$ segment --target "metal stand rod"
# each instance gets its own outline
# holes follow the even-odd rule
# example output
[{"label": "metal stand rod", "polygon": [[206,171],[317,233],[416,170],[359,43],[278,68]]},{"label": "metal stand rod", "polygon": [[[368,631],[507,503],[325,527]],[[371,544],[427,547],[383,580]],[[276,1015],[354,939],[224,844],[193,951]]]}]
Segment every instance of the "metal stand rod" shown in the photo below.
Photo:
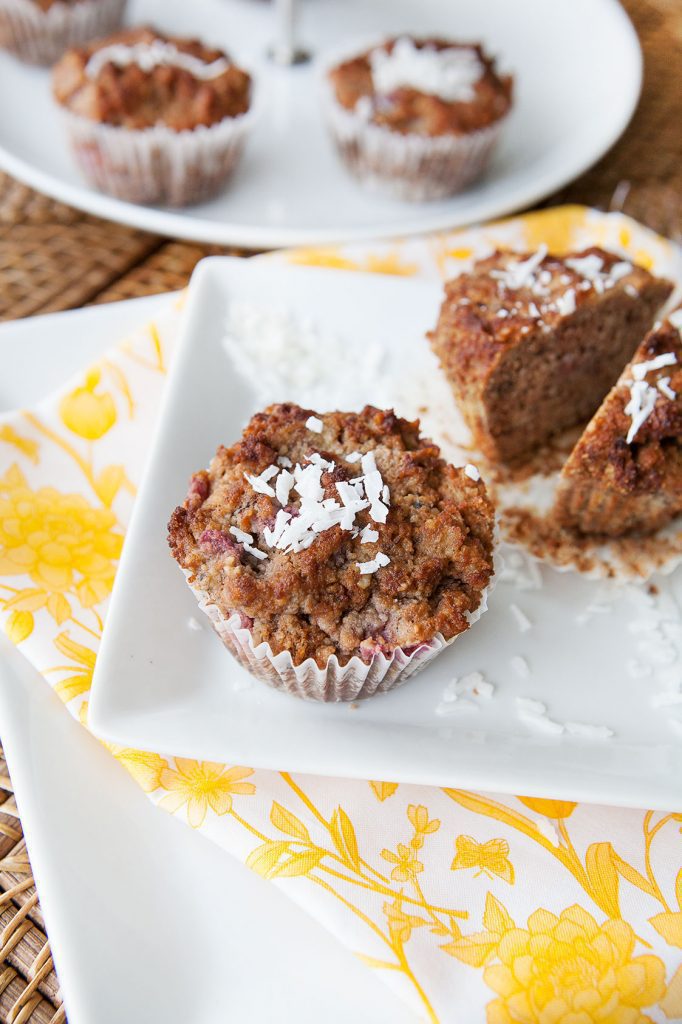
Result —
[{"label": "metal stand rod", "polygon": [[275,19],[275,40],[268,52],[268,56],[276,63],[283,66],[290,66],[307,62],[310,58],[310,54],[296,45],[298,5],[298,0],[273,0]]}]

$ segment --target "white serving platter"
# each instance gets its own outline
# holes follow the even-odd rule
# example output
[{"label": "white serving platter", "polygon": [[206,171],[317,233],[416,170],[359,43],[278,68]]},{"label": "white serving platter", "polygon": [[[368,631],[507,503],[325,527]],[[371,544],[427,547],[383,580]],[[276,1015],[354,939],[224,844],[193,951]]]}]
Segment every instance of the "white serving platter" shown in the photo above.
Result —
[{"label": "white serving platter", "polygon": [[172,4],[165,0],[131,0],[128,21],[152,23],[165,30],[197,36],[223,47],[253,70],[257,79],[262,115],[242,163],[229,189],[211,202],[183,210],[137,206],[98,193],[84,183],[71,159],[50,93],[50,72],[24,65],[8,54],[0,52],[0,95],[17,99],[0,105],[0,167],[36,189],[93,214],[163,234],[255,248],[348,241],[437,230],[480,221],[529,206],[580,174],[609,148],[627,125],[640,92],[641,54],[635,32],[617,0],[552,0],[550,13],[546,0],[419,0],[306,0],[302,3],[300,32],[304,44],[317,55],[348,40],[409,30],[482,41],[517,78],[515,107],[486,177],[459,196],[438,202],[411,204],[364,194],[340,166],[322,122],[314,64],[291,69],[274,67],[264,56],[274,30],[272,5],[254,0],[200,0]]},{"label": "white serving platter", "polygon": [[[416,1018],[405,1004],[326,930],[281,892],[178,820],[155,808],[113,757],[69,715],[47,684],[0,635],[0,730],[70,1024],[152,1024],[217,1024],[226,1020],[262,1024],[308,1024],[382,1021],[415,1024]],[[43,316],[0,326],[0,354],[4,371],[0,385],[0,411],[31,406],[169,302],[168,295]]]},{"label": "white serving platter", "polygon": [[[110,741],[181,755],[320,774],[396,780],[624,805],[670,808],[682,803],[682,736],[675,708],[655,706],[655,693],[679,688],[682,644],[679,572],[657,582],[659,592],[652,606],[644,588],[629,585],[605,594],[600,583],[542,567],[539,585],[522,588],[519,573],[500,581],[480,622],[406,686],[355,706],[310,704],[271,690],[235,664],[208,627],[191,629],[197,606],[167,548],[165,523],[183,496],[190,473],[207,464],[219,442],[232,443],[262,400],[258,373],[243,379],[224,343],[226,319],[245,305],[261,316],[290,317],[290,324],[319,339],[314,388],[319,408],[360,407],[367,402],[394,406],[399,414],[414,415],[420,404],[442,403],[445,419],[431,418],[428,429],[441,441],[457,429],[457,412],[444,387],[423,335],[435,322],[441,296],[439,283],[221,258],[205,260],[193,278],[182,334],[150,459],[124,549],[93,682],[90,721],[95,732]],[[543,732],[519,715],[517,697],[542,701],[552,721],[608,726],[614,733],[609,740]],[[495,697],[465,711],[443,707],[444,688],[455,677],[480,670],[495,687]],[[311,388],[283,379],[281,398],[307,403]],[[377,372],[368,371],[367,356],[378,351],[385,357]],[[530,671],[523,678],[513,666],[521,655]],[[645,659],[648,675],[631,671]],[[518,608],[530,628],[520,628]]]}]

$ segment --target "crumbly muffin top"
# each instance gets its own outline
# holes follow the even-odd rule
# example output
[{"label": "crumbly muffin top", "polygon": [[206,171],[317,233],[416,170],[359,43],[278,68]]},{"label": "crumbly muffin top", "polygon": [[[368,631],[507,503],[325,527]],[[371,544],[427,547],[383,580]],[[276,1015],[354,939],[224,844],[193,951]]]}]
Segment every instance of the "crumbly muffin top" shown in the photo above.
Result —
[{"label": "crumbly muffin top", "polygon": [[234,64],[225,53],[194,40],[164,35],[148,27],[125,30],[86,46],[69,50],[58,62],[53,73],[53,90],[56,100],[73,112],[94,121],[132,129],[143,129],[163,124],[177,132],[216,124],[225,119],[243,114],[250,108],[251,77]]},{"label": "crumbly muffin top", "polygon": [[392,39],[336,66],[328,74],[338,102],[347,109],[355,111],[370,122],[404,134],[431,136],[468,133],[490,126],[504,116],[511,106],[513,79],[509,76],[498,76],[493,59],[487,56],[479,44],[461,44],[437,38],[418,39],[404,36]]},{"label": "crumbly muffin top", "polygon": [[291,404],[279,404],[253,417],[235,446],[219,448],[208,470],[193,475],[185,503],[174,511],[169,524],[169,543],[175,559],[226,617],[238,611],[257,643],[267,641],[275,653],[288,649],[296,665],[311,657],[323,668],[332,654],[343,664],[356,654],[368,660],[377,652],[418,646],[440,633],[448,640],[466,629],[492,574],[493,510],[475,468],[456,469],[444,462],[436,445],[419,435],[419,424],[369,406],[359,413],[336,412],[320,415]]},{"label": "crumbly muffin top", "polygon": [[649,333],[640,344],[626,369],[583,435],[566,468],[565,476],[571,476],[578,472],[596,478],[625,493],[654,492],[662,485],[665,471],[666,486],[682,492],[682,320],[681,307]]},{"label": "crumbly muffin top", "polygon": [[[462,274],[446,283],[446,301],[451,315],[464,328],[483,330],[499,346],[512,345],[523,335],[537,329],[549,331],[555,329],[559,322],[578,308],[598,300],[606,292],[617,290],[636,301],[645,287],[656,280],[649,272],[618,255],[598,247],[592,247],[562,256],[551,255],[543,245],[536,253],[526,254],[500,250],[476,263],[470,272]],[[663,291],[662,302],[673,286],[661,280]]]}]

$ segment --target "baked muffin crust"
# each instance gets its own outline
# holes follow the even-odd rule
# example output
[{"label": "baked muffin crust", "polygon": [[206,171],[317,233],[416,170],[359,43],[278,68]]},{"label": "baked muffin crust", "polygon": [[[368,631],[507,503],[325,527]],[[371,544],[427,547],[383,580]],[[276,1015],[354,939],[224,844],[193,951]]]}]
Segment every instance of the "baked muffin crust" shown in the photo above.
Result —
[{"label": "baked muffin crust", "polygon": [[[53,74],[53,92],[57,101],[72,112],[94,121],[131,129],[143,129],[162,124],[177,132],[216,124],[227,118],[244,114],[250,107],[251,80],[249,75],[230,61],[225,53],[195,40],[165,35],[147,26],[123,31],[83,47],[69,50],[56,65]],[[158,63],[149,57],[150,53],[158,55]]]},{"label": "baked muffin crust", "polygon": [[587,427],[563,468],[556,504],[556,515],[559,521],[582,532],[617,536],[634,531],[646,533],[656,530],[682,511],[682,341],[679,330],[682,326],[681,308],[647,335],[638,347],[632,360]]},{"label": "baked muffin crust", "polygon": [[[360,413],[336,412],[320,415],[291,404],[279,404],[253,417],[235,446],[219,448],[208,470],[193,475],[185,503],[174,511],[169,524],[169,543],[175,559],[226,618],[237,611],[251,630],[254,645],[266,640],[275,654],[288,649],[295,665],[311,657],[323,668],[332,654],[344,665],[355,655],[369,661],[376,652],[415,647],[441,633],[447,640],[466,630],[492,574],[493,510],[477,473],[446,465],[436,444],[419,436],[419,425],[369,406]],[[285,472],[300,480],[301,471],[308,470],[307,482],[300,485],[309,496],[320,485],[315,500],[343,505],[345,511],[330,514],[346,521],[301,531],[307,505]],[[298,530],[299,540],[290,545],[281,533],[279,543],[273,540],[286,516],[290,540]],[[353,511],[353,492],[371,498]]]},{"label": "baked muffin crust", "polygon": [[[345,109],[361,111],[369,122],[403,134],[417,134],[425,136],[462,135],[487,127],[499,120],[509,111],[512,99],[512,77],[498,75],[492,58],[488,57],[480,45],[455,43],[441,38],[413,39],[405,36],[389,39],[383,44],[340,64],[328,73],[337,100]],[[478,79],[460,93],[464,98],[450,100],[428,91],[404,85],[383,92],[378,89],[373,73],[373,55],[393,54],[396,47],[412,45],[418,52],[457,53],[464,60],[478,64]]]}]

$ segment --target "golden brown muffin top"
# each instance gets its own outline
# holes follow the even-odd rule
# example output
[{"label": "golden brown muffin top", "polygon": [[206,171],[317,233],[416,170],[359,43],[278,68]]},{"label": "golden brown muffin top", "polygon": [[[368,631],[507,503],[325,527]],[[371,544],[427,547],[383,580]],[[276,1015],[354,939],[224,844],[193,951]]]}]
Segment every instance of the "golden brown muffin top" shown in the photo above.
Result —
[{"label": "golden brown muffin top", "polygon": [[[418,39],[404,36],[394,38],[336,66],[328,73],[337,101],[348,110],[355,110],[372,123],[401,133],[429,136],[466,134],[492,125],[505,115],[511,106],[513,82],[512,76],[499,76],[493,59],[487,55],[479,44],[466,44],[451,42],[441,38]],[[465,65],[461,78],[463,85],[452,92],[446,88],[441,96],[422,88],[401,85],[382,92],[377,86],[377,61],[407,45],[421,53],[439,54],[445,52],[474,65],[478,79],[470,84]],[[460,98],[447,99],[449,94]]]},{"label": "golden brown muffin top", "polygon": [[595,478],[625,493],[656,491],[661,485],[682,493],[682,338],[682,307],[647,334],[619,379],[584,433],[565,469],[565,476],[584,475]]},{"label": "golden brown muffin top", "polygon": [[195,40],[165,35],[149,27],[122,30],[106,39],[66,51],[53,70],[53,92],[57,101],[74,113],[94,121],[132,129],[141,129],[164,125],[178,132],[216,124],[225,119],[244,114],[250,107],[251,79],[247,73],[235,65],[225,53]]},{"label": "golden brown muffin top", "polygon": [[297,665],[311,656],[322,668],[332,654],[345,664],[354,654],[369,660],[375,652],[417,647],[440,633],[448,640],[468,628],[470,613],[477,609],[492,574],[493,512],[484,487],[471,467],[468,474],[445,463],[436,444],[419,436],[419,424],[369,406],[358,413],[333,412],[319,415],[291,404],[279,404],[253,417],[235,446],[219,448],[208,470],[194,474],[185,503],[174,512],[169,525],[169,542],[175,559],[226,617],[237,611],[257,642],[267,641],[275,653],[288,649]]}]

